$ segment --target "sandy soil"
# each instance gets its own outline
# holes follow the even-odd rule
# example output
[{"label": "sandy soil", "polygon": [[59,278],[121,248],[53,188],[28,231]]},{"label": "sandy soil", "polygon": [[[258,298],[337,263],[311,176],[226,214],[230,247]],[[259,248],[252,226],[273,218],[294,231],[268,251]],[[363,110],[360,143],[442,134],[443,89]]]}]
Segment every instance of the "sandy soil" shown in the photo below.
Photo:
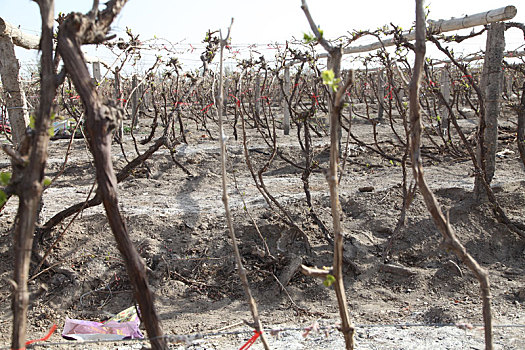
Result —
[{"label": "sandy soil", "polygon": [[[341,184],[341,198],[345,236],[345,280],[351,317],[358,326],[356,339],[360,349],[483,349],[482,318],[478,284],[471,272],[440,245],[440,237],[418,194],[407,214],[406,224],[392,243],[391,254],[386,260],[382,253],[395,229],[402,207],[402,170],[399,164],[385,160],[363,147],[352,145]],[[173,163],[167,150],[161,149],[119,186],[119,198],[130,234],[150,270],[150,281],[166,334],[186,334],[246,331],[241,334],[207,336],[190,347],[194,349],[221,349],[238,348],[251,336],[249,327],[238,322],[251,319],[236,272],[221,202],[219,146],[200,130],[190,130],[188,145],[178,145],[176,158],[194,175],[189,176]],[[308,242],[297,236],[263,200],[246,168],[241,142],[229,138],[230,194],[238,241],[264,324],[271,328],[295,328],[280,332],[281,338],[269,337],[274,349],[343,349],[342,335],[332,328],[303,337],[301,329],[317,321],[325,327],[335,327],[338,317],[335,293],[320,282],[295,272],[284,292],[275,280],[286,273],[292,261],[299,259],[308,266],[331,266],[331,246],[308,214],[300,172],[277,156],[264,176],[265,183],[271,193],[288,211],[298,226],[307,234]],[[30,289],[35,291],[45,285],[46,290],[33,300],[29,313],[29,339],[41,338],[54,322],[61,329],[66,317],[100,321],[133,304],[129,281],[101,206],[85,210],[72,224],[47,261],[53,267],[31,280]],[[525,325],[525,241],[495,220],[488,204],[477,202],[471,194],[473,185],[472,166],[467,158],[437,153],[425,162],[427,177],[458,235],[469,251],[490,272],[495,325]],[[86,200],[94,180],[94,170],[83,140],[74,140],[72,153],[64,172],[44,193],[41,223],[68,206]],[[498,149],[515,151],[498,158],[493,186],[500,202],[511,218],[521,221],[525,213],[525,182],[513,138],[502,138]],[[0,345],[8,348],[11,323],[9,283],[12,273],[12,229],[18,201],[14,197],[0,214],[0,277]],[[323,172],[312,173],[310,181],[313,203],[320,218],[330,228],[329,192]],[[495,328],[495,342],[498,349],[525,349],[523,327]],[[65,156],[67,139],[51,142],[48,175],[52,177],[59,171]],[[259,136],[250,130],[249,149],[257,167],[271,155]],[[289,159],[299,160],[303,157],[293,129],[291,136],[279,136],[279,147]],[[68,344],[46,348],[119,349],[141,348],[141,344]],[[317,160],[322,168],[328,166],[327,137],[314,137]],[[48,248],[71,220],[67,219],[39,244],[40,254]],[[453,327],[392,327],[403,324],[473,324],[472,330]],[[371,138],[371,125],[361,122],[353,126],[354,133],[364,139]],[[264,247],[248,213],[253,217],[275,260],[264,254]],[[116,169],[122,168],[126,163],[119,146],[114,146]],[[130,137],[124,141],[127,159],[136,156]],[[391,138],[390,125],[383,124],[378,127],[380,138]],[[386,262],[404,267],[404,273],[396,274],[384,267]],[[475,121],[461,121],[467,132],[474,130]],[[0,165],[4,171],[8,163],[7,157],[1,154]],[[48,341],[61,342],[60,332],[56,332]]]}]

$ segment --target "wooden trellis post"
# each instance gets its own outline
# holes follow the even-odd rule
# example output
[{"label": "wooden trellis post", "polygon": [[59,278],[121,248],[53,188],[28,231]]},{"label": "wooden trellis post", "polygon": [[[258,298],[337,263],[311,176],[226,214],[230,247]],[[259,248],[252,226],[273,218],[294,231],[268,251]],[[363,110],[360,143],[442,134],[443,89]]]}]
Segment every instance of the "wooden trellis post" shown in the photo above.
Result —
[{"label": "wooden trellis post", "polygon": [[255,100],[254,107],[254,111],[256,118],[259,118],[260,114],[261,102],[261,93],[260,80],[260,76],[258,72],[256,74],[254,88],[254,94]]},{"label": "wooden trellis post", "polygon": [[92,67],[93,77],[96,84],[100,84],[102,79],[100,66],[100,62],[96,61],[92,62]]},{"label": "wooden trellis post", "polygon": [[[445,67],[441,69],[440,78],[440,90],[446,102],[450,104],[450,98],[451,96],[450,91],[450,87],[451,81],[450,74],[447,68],[449,67]],[[442,106],[440,111],[441,115],[441,122],[442,132],[445,134],[447,131],[449,123],[449,112],[447,106]]]},{"label": "wooden trellis post", "polygon": [[135,73],[132,77],[132,84],[131,88],[132,92],[131,98],[132,116],[132,129],[135,129],[138,122],[138,99],[137,76]]},{"label": "wooden trellis post", "polygon": [[377,80],[378,102],[378,120],[382,122],[384,111],[384,104],[383,106],[385,99],[385,84],[383,71],[382,69],[377,72]]},{"label": "wooden trellis post", "polygon": [[6,105],[9,119],[11,126],[13,143],[18,146],[23,138],[27,127],[29,124],[29,115],[25,93],[19,75],[20,66],[15,54],[14,45],[30,49],[38,47],[39,38],[31,35],[27,35],[0,18],[0,74],[3,87],[6,94]]},{"label": "wooden trellis post", "polygon": [[144,83],[140,85],[138,89],[139,103],[139,113],[141,116],[145,113],[146,101],[146,96],[145,85]]},{"label": "wooden trellis post", "polygon": [[283,102],[283,111],[284,117],[283,121],[284,127],[284,135],[289,135],[290,131],[290,117],[289,100],[291,96],[291,91],[290,93],[291,86],[290,71],[290,67],[286,66],[284,70],[284,95],[282,100]]},{"label": "wooden trellis post", "polygon": [[14,45],[10,37],[6,36],[0,36],[0,72],[2,84],[6,95],[6,106],[12,132],[12,138],[15,145],[19,145],[24,136],[26,128],[29,124],[29,115],[27,107],[27,102],[22,83],[19,78],[19,63],[15,55]]},{"label": "wooden trellis post", "polygon": [[[335,70],[333,66],[333,61],[331,57],[329,56],[327,56],[326,69],[329,70],[333,70],[335,74]],[[327,103],[328,111],[330,115],[332,108],[331,103]],[[313,100],[312,103],[314,102]]]},{"label": "wooden trellis post", "polygon": [[512,88],[513,83],[513,79],[512,72],[507,71],[504,75],[504,91],[508,99],[510,100],[513,93]]},{"label": "wooden trellis post", "polygon": [[226,78],[225,80],[224,78],[224,90],[223,94],[224,98],[223,111],[223,115],[226,115],[227,113],[227,108],[229,97],[229,82],[230,80]]},{"label": "wooden trellis post", "polygon": [[118,106],[121,107],[123,106],[122,99],[121,90],[121,86],[120,71],[116,68],[114,74],[114,87],[115,99],[117,103]]},{"label": "wooden trellis post", "polygon": [[[485,170],[485,178],[489,185],[495,173],[495,161],[496,155],[498,119],[500,108],[503,84],[503,74],[502,63],[504,55],[505,43],[504,30],[505,32],[505,23],[499,22],[490,24],[487,36],[485,57],[481,81],[481,87],[485,105],[485,112],[484,117],[485,127],[483,135],[483,144],[478,143],[477,153],[480,167]],[[485,191],[480,178],[476,176],[474,191],[479,198]]]},{"label": "wooden trellis post", "polygon": [[[124,104],[123,105],[123,100],[122,95],[121,88],[120,69],[119,71],[118,66],[115,70],[114,75],[114,89],[116,104],[117,106],[122,108]],[[120,121],[120,125],[116,133],[116,138],[122,140],[124,133],[123,127],[123,123],[124,122]]]}]

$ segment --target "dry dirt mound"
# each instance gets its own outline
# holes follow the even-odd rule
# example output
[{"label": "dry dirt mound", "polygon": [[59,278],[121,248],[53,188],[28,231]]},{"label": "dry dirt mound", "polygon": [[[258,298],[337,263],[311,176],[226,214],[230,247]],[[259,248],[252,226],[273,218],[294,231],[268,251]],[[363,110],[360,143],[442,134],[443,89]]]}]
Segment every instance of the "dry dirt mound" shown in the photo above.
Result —
[{"label": "dry dirt mound", "polygon": [[[401,167],[381,159],[373,153],[355,146],[350,155],[341,185],[341,197],[345,243],[345,280],[351,316],[360,325],[356,340],[365,349],[481,348],[482,331],[453,328],[376,328],[363,325],[481,323],[481,308],[476,279],[455,257],[440,247],[440,238],[418,194],[407,213],[406,223],[392,240],[402,206]],[[178,146],[177,159],[194,174],[190,177],[175,165],[166,151],[159,151],[128,179],[119,185],[121,206],[132,238],[146,262],[165,331],[170,334],[207,333],[249,318],[235,268],[220,197],[218,147],[214,142],[204,141],[196,134],[190,145]],[[331,266],[331,246],[310,216],[304,197],[300,172],[277,156],[264,178],[267,188],[288,211],[306,237],[284,224],[277,212],[269,208],[246,169],[240,142],[232,141],[229,146],[230,162],[235,178],[231,177],[231,199],[240,248],[264,323],[273,326],[303,327],[317,319],[332,326],[338,317],[334,292],[317,281],[289,270],[298,261],[311,266]],[[133,304],[129,281],[101,207],[86,209],[70,227],[48,260],[50,267],[31,280],[32,291],[40,291],[33,301],[29,314],[31,339],[44,333],[53,322],[63,326],[65,317],[101,320]],[[476,202],[470,193],[473,181],[469,161],[441,158],[441,162],[427,162],[427,175],[439,201],[447,211],[458,236],[473,256],[491,272],[495,324],[525,324],[525,242],[494,219],[490,205]],[[74,143],[74,155],[64,173],[44,195],[41,223],[68,205],[86,200],[94,179],[94,172],[81,140]],[[11,317],[8,281],[12,273],[12,228],[17,202],[13,199],[0,215],[1,276],[4,283],[0,289],[0,339],[3,344],[9,343]],[[500,158],[494,183],[498,199],[512,219],[524,218],[525,184],[517,159]],[[332,330],[328,339],[320,334],[302,340],[300,331],[282,332],[283,340],[273,340],[276,348],[308,349],[339,348],[343,340]],[[320,219],[330,227],[329,196],[323,172],[312,173],[310,181],[313,204]],[[201,341],[194,349],[228,348],[240,346],[250,335],[242,334]],[[504,328],[497,330],[496,343],[503,349],[523,349],[525,345],[523,334]],[[59,171],[64,150],[64,141],[54,141],[51,147],[50,176]],[[294,160],[301,157],[299,146],[290,135],[282,138],[283,153]],[[41,253],[54,242],[68,223],[68,219],[42,239],[38,247]],[[249,150],[256,164],[264,162],[268,155],[264,147],[253,141]],[[318,138],[316,142],[318,162],[326,162],[326,139]],[[278,282],[278,278],[290,279],[284,292]],[[117,168],[126,164],[116,149]],[[389,256],[382,254],[391,239]],[[265,242],[272,256],[265,254]],[[126,149],[133,153],[129,140]],[[55,334],[50,341],[60,341]],[[367,186],[371,192],[359,191]]]}]

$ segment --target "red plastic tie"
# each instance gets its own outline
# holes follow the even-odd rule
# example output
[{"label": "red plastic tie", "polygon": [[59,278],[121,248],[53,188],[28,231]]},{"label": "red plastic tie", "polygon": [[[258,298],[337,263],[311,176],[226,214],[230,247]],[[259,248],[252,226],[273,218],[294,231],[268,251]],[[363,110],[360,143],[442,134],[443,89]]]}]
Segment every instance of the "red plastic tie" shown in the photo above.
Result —
[{"label": "red plastic tie", "polygon": [[207,105],[207,106],[202,109],[201,108],[201,112],[207,113],[208,109],[214,104],[213,102]]},{"label": "red plastic tie", "polygon": [[30,340],[25,343],[25,347],[18,349],[10,349],[13,350],[26,350],[26,347],[31,344],[42,341],[44,341],[48,340],[55,331],[57,329],[57,325],[55,324],[53,324],[53,325],[47,334],[42,338],[34,340]]},{"label": "red plastic tie", "polygon": [[237,106],[240,107],[240,102],[239,98],[238,98],[232,94],[229,94],[229,96],[233,97],[236,101]]},{"label": "red plastic tie", "polygon": [[248,349],[254,344],[257,339],[262,333],[262,332],[254,330],[254,334],[255,333],[239,350],[244,350]]},{"label": "red plastic tie", "polygon": [[320,105],[319,104],[317,97],[319,96],[314,94],[316,93],[312,93],[312,97],[315,101],[316,105]]}]

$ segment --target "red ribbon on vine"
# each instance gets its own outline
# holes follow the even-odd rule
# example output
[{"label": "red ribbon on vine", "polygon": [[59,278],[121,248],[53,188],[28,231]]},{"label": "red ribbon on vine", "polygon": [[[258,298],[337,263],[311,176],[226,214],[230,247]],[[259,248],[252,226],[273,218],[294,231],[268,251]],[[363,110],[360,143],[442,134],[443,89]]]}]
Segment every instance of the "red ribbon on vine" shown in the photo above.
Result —
[{"label": "red ribbon on vine", "polygon": [[316,105],[320,105],[319,104],[317,97],[320,97],[317,95],[314,94],[316,93],[312,93],[312,97],[315,101]]},{"label": "red ribbon on vine", "polygon": [[240,99],[233,95],[234,94],[229,94],[229,96],[233,97],[236,101],[237,106],[240,107]]},{"label": "red ribbon on vine", "polygon": [[384,99],[387,99],[392,100],[393,98],[393,89],[391,85],[388,85],[388,90],[389,90],[387,94],[387,95],[384,96]]},{"label": "red ribbon on vine", "polygon": [[254,344],[257,339],[262,333],[262,332],[255,330],[254,331],[255,334],[238,350],[245,350],[249,348]]},{"label": "red ribbon on vine", "polygon": [[207,106],[200,110],[202,111],[200,112],[207,113],[209,109],[214,103],[213,102],[207,105]]},{"label": "red ribbon on vine", "polygon": [[264,100],[262,99],[266,100],[267,104],[270,104],[270,98],[269,100],[268,96],[262,96],[257,100]]}]

